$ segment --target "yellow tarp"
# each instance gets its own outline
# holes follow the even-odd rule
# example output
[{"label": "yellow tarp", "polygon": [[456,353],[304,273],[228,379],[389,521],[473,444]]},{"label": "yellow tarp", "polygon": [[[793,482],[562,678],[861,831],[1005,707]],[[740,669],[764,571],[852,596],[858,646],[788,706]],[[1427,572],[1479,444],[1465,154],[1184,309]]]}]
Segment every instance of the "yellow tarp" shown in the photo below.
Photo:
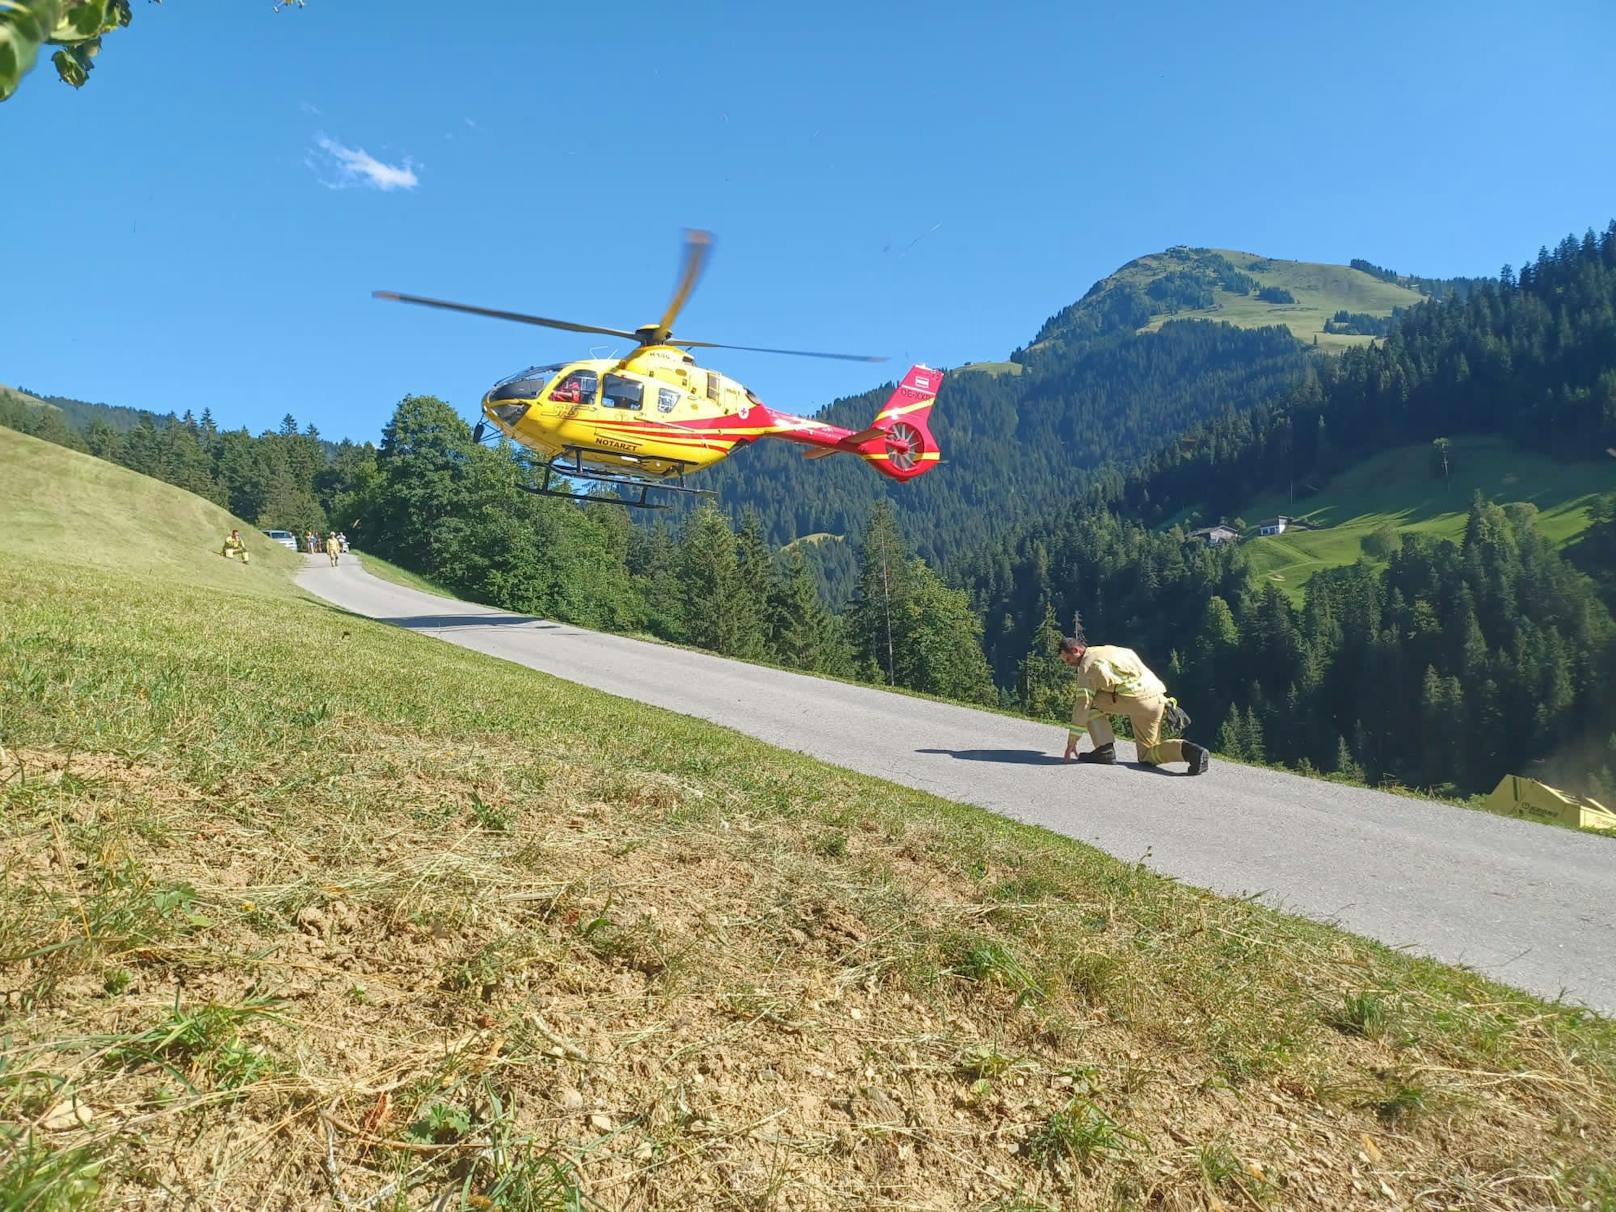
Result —
[{"label": "yellow tarp", "polygon": [[1506,775],[1483,803],[1488,809],[1509,815],[1542,821],[1554,821],[1575,827],[1616,830],[1616,815],[1596,800],[1571,794],[1522,776]]}]

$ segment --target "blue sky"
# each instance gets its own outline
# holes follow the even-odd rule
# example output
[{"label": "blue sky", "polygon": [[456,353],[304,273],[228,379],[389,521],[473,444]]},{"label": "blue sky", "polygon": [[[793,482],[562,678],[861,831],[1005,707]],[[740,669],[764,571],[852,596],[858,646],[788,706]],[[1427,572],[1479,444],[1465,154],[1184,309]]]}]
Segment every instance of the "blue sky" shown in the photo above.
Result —
[{"label": "blue sky", "polygon": [[372,289],[390,289],[629,328],[657,317],[672,283],[681,227],[709,227],[718,239],[705,281],[677,327],[687,338],[890,354],[885,368],[734,353],[709,359],[777,406],[806,411],[923,361],[939,366],[1003,356],[1097,279],[1134,256],[1181,242],[1341,263],[1355,256],[1427,275],[1487,273],[1616,215],[1616,159],[1608,149],[1616,101],[1616,6],[1606,3],[1239,4],[901,3],[579,5],[322,0],[274,15],[267,0],[173,0],[135,6],[134,25],[109,37],[90,84],[75,94],[44,63],[0,110],[0,205],[8,240],[0,383],[162,411],[211,408],[222,423],[263,429],[289,411],[331,437],[373,438],[402,394],[438,393],[469,415],[489,383],[527,364],[588,355],[594,339],[371,300]]}]

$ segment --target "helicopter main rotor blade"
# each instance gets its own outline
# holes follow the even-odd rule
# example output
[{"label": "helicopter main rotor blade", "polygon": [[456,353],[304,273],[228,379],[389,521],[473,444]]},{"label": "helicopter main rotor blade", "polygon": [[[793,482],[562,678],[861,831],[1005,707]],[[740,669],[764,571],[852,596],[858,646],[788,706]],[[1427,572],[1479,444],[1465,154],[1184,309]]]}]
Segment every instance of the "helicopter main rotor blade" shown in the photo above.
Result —
[{"label": "helicopter main rotor blade", "polygon": [[639,337],[635,333],[617,329],[580,324],[557,319],[492,309],[387,291],[374,291],[373,297],[410,303],[580,333],[607,335],[637,341]]},{"label": "helicopter main rotor blade", "polygon": [[681,269],[674,293],[657,326],[658,335],[664,340],[671,331],[673,323],[687,301],[702,272],[713,243],[712,233],[702,230],[692,229],[686,231]]},{"label": "helicopter main rotor blade", "polygon": [[859,355],[839,353],[795,350],[744,346],[712,342],[672,339],[668,344],[692,348],[704,348],[732,350],[782,355],[811,357],[828,359],[874,363],[888,360],[886,356]]}]

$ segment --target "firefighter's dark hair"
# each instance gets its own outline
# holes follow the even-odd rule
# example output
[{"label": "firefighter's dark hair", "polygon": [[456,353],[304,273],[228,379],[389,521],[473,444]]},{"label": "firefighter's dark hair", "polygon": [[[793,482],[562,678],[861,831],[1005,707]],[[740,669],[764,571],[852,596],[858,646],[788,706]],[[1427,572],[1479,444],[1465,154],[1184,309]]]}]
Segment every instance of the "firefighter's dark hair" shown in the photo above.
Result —
[{"label": "firefighter's dark hair", "polygon": [[1075,652],[1080,649],[1086,647],[1086,643],[1081,636],[1074,637],[1062,637],[1060,644],[1060,649],[1061,653]]}]

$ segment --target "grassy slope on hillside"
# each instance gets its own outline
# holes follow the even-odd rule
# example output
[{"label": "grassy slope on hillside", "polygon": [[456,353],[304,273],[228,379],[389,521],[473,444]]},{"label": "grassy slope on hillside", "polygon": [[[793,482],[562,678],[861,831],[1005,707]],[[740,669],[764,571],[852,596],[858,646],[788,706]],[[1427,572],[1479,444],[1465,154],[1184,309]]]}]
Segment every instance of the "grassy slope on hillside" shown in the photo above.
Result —
[{"label": "grassy slope on hillside", "polygon": [[[1322,333],[1324,322],[1340,310],[1388,317],[1395,307],[1410,307],[1424,298],[1413,290],[1382,281],[1353,268],[1339,265],[1272,259],[1234,250],[1213,250],[1266,286],[1285,287],[1296,297],[1296,304],[1274,304],[1261,301],[1255,293],[1244,296],[1218,290],[1213,308],[1189,310],[1155,316],[1146,330],[1153,330],[1174,319],[1211,319],[1249,328],[1283,324],[1300,340],[1330,350],[1368,343],[1368,337]],[[1134,261],[1114,276],[1121,281],[1136,280],[1142,285],[1177,265],[1159,255]]]},{"label": "grassy slope on hillside", "polygon": [[1564,547],[1589,526],[1588,509],[1596,495],[1616,490],[1616,460],[1560,463],[1497,438],[1467,437],[1454,439],[1449,482],[1432,475],[1430,446],[1407,446],[1380,453],[1333,478],[1319,493],[1293,504],[1277,493],[1251,501],[1240,515],[1250,524],[1284,512],[1324,528],[1248,540],[1244,546],[1255,576],[1281,586],[1299,602],[1307,581],[1322,568],[1346,566],[1368,556],[1361,543],[1380,526],[1460,540],[1474,493],[1500,503],[1525,501],[1539,508],[1538,525],[1551,540]]},{"label": "grassy slope on hillside", "polygon": [[340,612],[263,581],[218,582],[205,549],[165,576],[88,558],[93,537],[118,533],[92,518],[73,551],[14,525],[24,506],[0,480],[0,527],[24,537],[0,552],[0,736],[13,755],[0,775],[0,1015],[0,1206],[72,1206],[107,1203],[423,1207],[441,1191],[452,1207],[812,1208],[1357,1207],[1383,1203],[1502,1208],[1616,1200],[1616,1025],[1249,904],[1196,892],[1073,842]]},{"label": "grassy slope on hillside", "polygon": [[444,597],[454,598],[459,596],[433,582],[428,578],[369,553],[358,552],[360,559],[365,570],[374,576],[401,586]]},{"label": "grassy slope on hillside", "polygon": [[[228,512],[188,492],[104,461],[0,427],[0,517],[4,524],[0,546],[13,551],[44,551],[60,561],[146,573],[156,577],[182,577],[221,587],[250,587],[251,591],[284,592],[287,582],[279,574],[298,566],[300,558]],[[253,560],[249,568],[218,554],[232,526],[240,529]]]},{"label": "grassy slope on hillside", "polygon": [[0,398],[10,398],[30,406],[60,411],[55,405],[19,389],[0,384]]},{"label": "grassy slope on hillside", "polygon": [[954,373],[974,372],[996,376],[1007,374],[1013,376],[1023,373],[1024,367],[1021,363],[1002,361],[985,361],[965,364],[955,369]]}]

